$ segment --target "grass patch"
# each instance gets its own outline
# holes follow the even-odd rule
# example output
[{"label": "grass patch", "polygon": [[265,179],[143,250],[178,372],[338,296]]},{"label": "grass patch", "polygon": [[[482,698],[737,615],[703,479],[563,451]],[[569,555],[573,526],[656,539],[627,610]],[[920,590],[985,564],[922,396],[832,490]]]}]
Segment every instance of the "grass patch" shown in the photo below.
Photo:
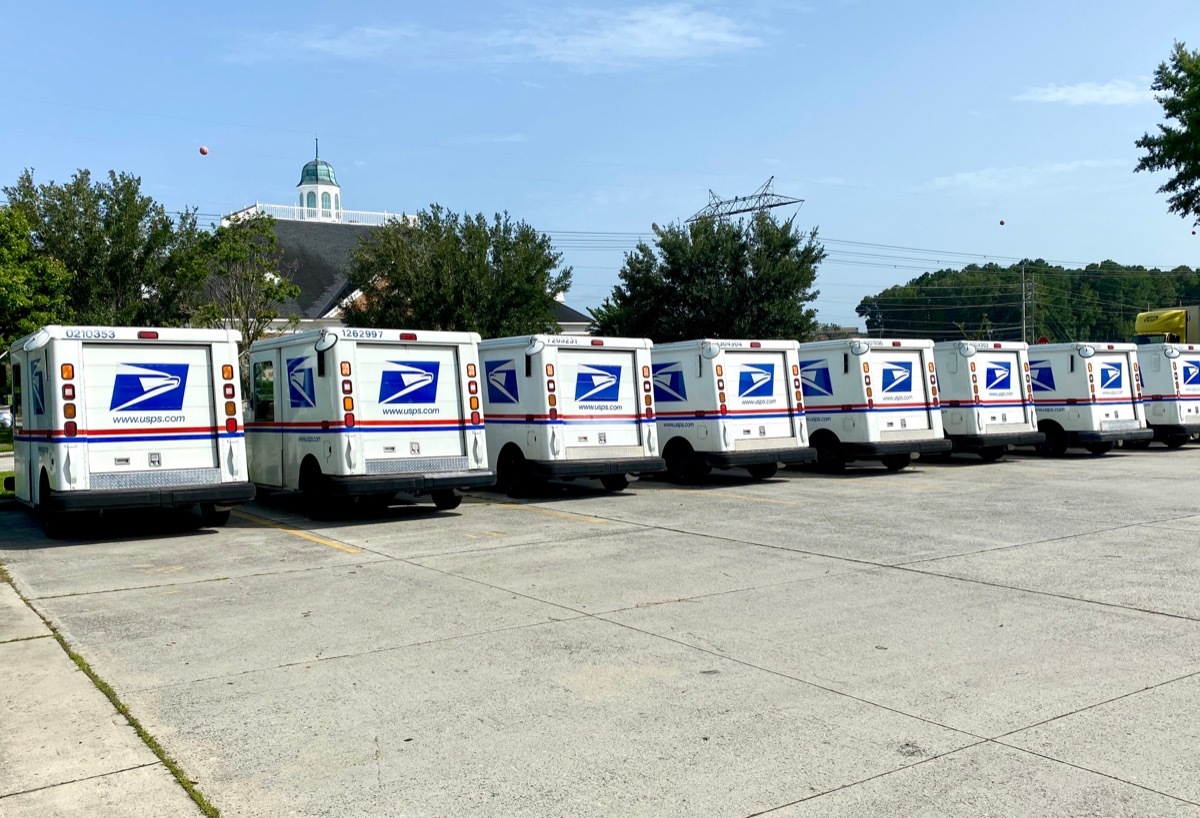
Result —
[{"label": "grass patch", "polygon": [[3,488],[5,479],[14,476],[14,472],[10,471],[0,471],[0,500],[15,498],[15,491],[7,491]]},{"label": "grass patch", "polygon": [[13,450],[13,428],[0,428],[0,452],[9,452]]}]

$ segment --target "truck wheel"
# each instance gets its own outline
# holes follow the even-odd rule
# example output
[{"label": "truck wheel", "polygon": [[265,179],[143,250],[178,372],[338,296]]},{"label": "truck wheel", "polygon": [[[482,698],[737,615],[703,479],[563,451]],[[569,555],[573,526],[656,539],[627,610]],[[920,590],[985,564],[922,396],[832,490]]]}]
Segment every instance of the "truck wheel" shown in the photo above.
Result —
[{"label": "truck wheel", "polygon": [[319,466],[314,459],[306,459],[302,465],[299,483],[305,509],[310,519],[317,520],[327,519],[331,515],[332,509],[332,502],[328,495],[324,477]]},{"label": "truck wheel", "polygon": [[1188,443],[1190,439],[1190,435],[1186,433],[1183,433],[1169,436],[1164,441],[1168,449],[1176,449],[1181,447]]},{"label": "truck wheel", "polygon": [[1127,449],[1132,449],[1141,450],[1148,449],[1152,441],[1150,440],[1126,440],[1121,442],[1121,447]]},{"label": "truck wheel", "polygon": [[845,470],[846,461],[840,450],[838,442],[835,437],[823,435],[817,439],[813,440],[812,444],[817,451],[816,466],[819,471],[826,473],[839,473]]},{"label": "truck wheel", "polygon": [[1103,443],[1096,443],[1088,444],[1086,448],[1092,455],[1099,456],[1107,453],[1115,448],[1115,442],[1105,442]]},{"label": "truck wheel", "polygon": [[617,492],[625,490],[629,484],[629,480],[625,474],[611,474],[602,476],[600,479],[602,485],[608,492]]},{"label": "truck wheel", "polygon": [[55,513],[50,511],[46,502],[51,490],[47,473],[42,470],[39,486],[39,501],[36,508],[37,516],[47,537],[51,539],[62,539],[66,534],[68,514],[64,512]]},{"label": "truck wheel", "polygon": [[881,462],[888,471],[899,471],[905,468],[911,464],[912,458],[910,453],[888,455],[881,457]]},{"label": "truck wheel", "polygon": [[1065,454],[1068,447],[1068,440],[1066,432],[1056,422],[1039,422],[1039,431],[1045,434],[1045,441],[1037,445],[1036,450],[1041,454],[1045,456],[1061,457]]},{"label": "truck wheel", "polygon": [[452,489],[446,490],[437,490],[430,493],[431,498],[436,507],[440,510],[452,510],[457,508],[462,502],[462,496]]},{"label": "truck wheel", "polygon": [[231,509],[227,508],[219,508],[213,504],[201,504],[200,509],[200,514],[202,526],[207,527],[214,527],[218,528],[226,525],[231,515]]},{"label": "truck wheel", "polygon": [[670,480],[678,484],[695,484],[701,482],[711,470],[701,455],[697,454],[685,440],[675,438],[664,451],[664,456],[667,466],[667,474]]},{"label": "truck wheel", "polygon": [[756,480],[764,480],[773,477],[778,471],[778,463],[762,463],[748,466],[747,470],[752,478]]},{"label": "truck wheel", "polygon": [[501,451],[496,470],[497,479],[496,484],[497,490],[506,494],[511,497],[517,497],[526,492],[529,487],[528,467],[523,455],[515,445],[510,444]]},{"label": "truck wheel", "polygon": [[988,446],[980,449],[978,453],[981,459],[985,462],[994,462],[1003,457],[1007,450],[1007,446]]}]

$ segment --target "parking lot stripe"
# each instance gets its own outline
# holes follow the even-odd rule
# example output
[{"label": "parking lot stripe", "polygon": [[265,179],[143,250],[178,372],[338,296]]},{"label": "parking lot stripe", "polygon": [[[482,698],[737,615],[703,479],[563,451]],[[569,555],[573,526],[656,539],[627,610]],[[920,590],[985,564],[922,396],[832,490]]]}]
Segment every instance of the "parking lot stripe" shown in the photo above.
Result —
[{"label": "parking lot stripe", "polygon": [[609,520],[593,516],[567,512],[555,511],[521,503],[501,502],[486,500],[468,499],[469,503],[479,505],[490,505],[500,508],[519,510],[597,525],[610,525]]},{"label": "parking lot stripe", "polygon": [[362,550],[303,531],[282,523],[235,509],[232,514],[256,524],[281,530],[304,539],[351,554],[359,554]]}]

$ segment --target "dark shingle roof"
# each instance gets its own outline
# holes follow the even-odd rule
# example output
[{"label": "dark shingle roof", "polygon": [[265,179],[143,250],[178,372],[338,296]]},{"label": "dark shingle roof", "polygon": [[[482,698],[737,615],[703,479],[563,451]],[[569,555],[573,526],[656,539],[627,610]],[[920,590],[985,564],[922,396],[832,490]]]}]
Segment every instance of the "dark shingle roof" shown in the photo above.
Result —
[{"label": "dark shingle roof", "polygon": [[326,314],[353,291],[345,275],[350,263],[350,255],[361,237],[374,230],[372,226],[324,222],[276,220],[275,231],[279,246],[283,252],[283,269],[288,272],[292,281],[300,287],[301,293],[297,299],[284,305],[282,315],[296,314],[303,318],[319,318]]},{"label": "dark shingle roof", "polygon": [[592,321],[591,317],[572,308],[562,302],[556,301],[553,310],[555,319],[561,324],[568,323],[581,323],[590,324]]}]

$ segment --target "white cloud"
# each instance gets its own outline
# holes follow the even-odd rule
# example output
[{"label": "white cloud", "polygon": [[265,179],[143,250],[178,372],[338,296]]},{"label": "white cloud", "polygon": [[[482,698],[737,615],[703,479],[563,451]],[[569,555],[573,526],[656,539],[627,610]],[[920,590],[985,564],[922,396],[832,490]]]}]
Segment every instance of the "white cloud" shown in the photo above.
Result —
[{"label": "white cloud", "polygon": [[1108,160],[1083,160],[1028,166],[1017,166],[1006,168],[988,168],[972,171],[965,171],[934,179],[925,188],[934,190],[961,190],[976,194],[995,194],[1027,190],[1041,186],[1053,178],[1059,178],[1084,171],[1113,168],[1132,168],[1128,161],[1112,159]]},{"label": "white cloud", "polygon": [[331,60],[420,64],[425,65],[540,62],[569,66],[578,70],[617,70],[647,63],[702,59],[759,47],[763,42],[732,17],[681,2],[616,10],[601,8],[564,10],[552,7],[530,15],[519,26],[478,31],[447,31],[415,26],[363,26],[338,30],[329,27],[244,35],[227,54],[230,60],[247,63]]},{"label": "white cloud", "polygon": [[1115,80],[1104,83],[1079,83],[1071,85],[1051,85],[1034,88],[1014,97],[1014,101],[1052,103],[1064,103],[1070,105],[1135,105],[1155,101],[1153,92],[1149,89],[1148,84],[1141,86],[1125,80]]}]

